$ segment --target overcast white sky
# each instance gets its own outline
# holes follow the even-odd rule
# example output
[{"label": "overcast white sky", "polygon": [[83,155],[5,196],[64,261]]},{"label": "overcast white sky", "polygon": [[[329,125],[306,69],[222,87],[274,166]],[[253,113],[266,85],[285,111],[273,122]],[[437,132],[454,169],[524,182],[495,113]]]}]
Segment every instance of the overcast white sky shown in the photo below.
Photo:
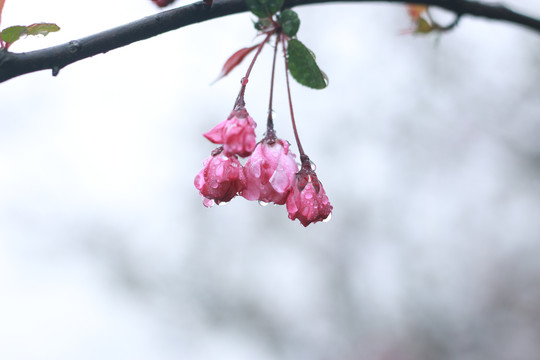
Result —
[{"label": "overcast white sky", "polygon": [[[237,198],[225,207],[204,208],[192,180],[213,148],[201,134],[226,118],[234,103],[245,66],[210,87],[229,54],[253,43],[252,15],[242,14],[195,25],[70,65],[53,78],[48,70],[0,83],[0,358],[5,360],[64,359],[329,359],[379,358],[391,350],[406,354],[400,343],[419,319],[440,318],[440,327],[478,317],[478,328],[488,327],[479,309],[488,306],[500,265],[539,251],[540,187],[538,165],[540,122],[540,36],[516,26],[466,17],[455,30],[438,38],[399,35],[409,24],[404,7],[386,4],[330,4],[297,8],[302,24],[297,37],[316,53],[319,64],[330,78],[330,86],[321,92],[293,85],[293,99],[303,146],[314,162],[334,209],[332,222],[305,227],[289,220],[284,207],[263,206]],[[158,12],[149,0],[75,2],[63,0],[6,0],[2,26],[54,21],[62,28],[60,32],[14,44],[11,51],[21,52],[63,43]],[[267,106],[271,51],[267,48],[255,67],[246,94],[247,109],[259,124],[257,134],[262,135]],[[275,108],[277,134],[292,141],[282,67],[278,67]],[[516,322],[523,336],[495,358],[515,359],[532,346],[540,329]],[[537,0],[505,2],[540,17]],[[534,261],[523,261],[523,277],[540,272]],[[454,340],[456,358],[462,358],[460,339]],[[475,300],[463,301],[463,293]]]}]

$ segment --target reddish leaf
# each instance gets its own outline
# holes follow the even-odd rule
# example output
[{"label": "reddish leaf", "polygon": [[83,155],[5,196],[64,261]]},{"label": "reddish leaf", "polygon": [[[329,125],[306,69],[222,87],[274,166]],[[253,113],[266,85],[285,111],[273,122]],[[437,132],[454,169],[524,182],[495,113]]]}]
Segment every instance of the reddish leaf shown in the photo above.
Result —
[{"label": "reddish leaf", "polygon": [[1,18],[2,12],[4,5],[5,0],[0,0],[0,25],[1,23]]},{"label": "reddish leaf", "polygon": [[407,11],[411,19],[413,24],[411,28],[401,31],[402,34],[426,34],[431,32],[437,29],[437,26],[431,18],[429,14],[427,5],[411,4],[407,4]]},{"label": "reddish leaf", "polygon": [[243,48],[234,53],[225,63],[218,78],[213,82],[215,82],[228,75],[234,68],[240,64],[247,55],[260,45],[256,45],[247,48]]},{"label": "reddish leaf", "polygon": [[424,5],[412,4],[407,4],[407,10],[413,22],[417,22],[423,13],[427,12],[428,6]]}]

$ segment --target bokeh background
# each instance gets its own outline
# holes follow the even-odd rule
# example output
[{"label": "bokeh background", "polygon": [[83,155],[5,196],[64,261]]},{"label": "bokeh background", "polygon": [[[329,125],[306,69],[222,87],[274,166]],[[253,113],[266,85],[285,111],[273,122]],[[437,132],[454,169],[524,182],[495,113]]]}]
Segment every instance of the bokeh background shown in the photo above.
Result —
[{"label": "bokeh background", "polygon": [[[30,74],[0,84],[0,360],[164,359],[201,360],[359,360],[466,359],[540,360],[540,35],[513,25],[464,16],[457,29],[441,36],[401,35],[411,25],[403,5],[367,3],[306,6],[297,9],[302,22],[298,37],[317,54],[318,63],[330,78],[330,87],[318,92],[293,83],[292,91],[300,135],[334,207],[332,221],[304,227],[288,219],[285,207],[261,206],[238,197],[224,207],[204,208],[192,180],[213,147],[201,135],[230,114],[246,64],[211,86],[229,54],[256,41],[250,14],[240,14],[188,27],[70,65],[53,78],[49,71]],[[46,37],[19,41],[10,50],[21,52],[59,44],[117,26],[160,11],[148,0],[75,2],[63,0],[6,0],[2,26],[55,21],[63,30]],[[246,94],[247,109],[259,124],[258,137],[264,132],[272,51],[266,48],[254,68]],[[278,135],[292,141],[282,64],[278,68],[274,109]],[[539,18],[538,0],[507,0],[506,4]],[[448,13],[433,11],[442,23],[454,20]]]}]

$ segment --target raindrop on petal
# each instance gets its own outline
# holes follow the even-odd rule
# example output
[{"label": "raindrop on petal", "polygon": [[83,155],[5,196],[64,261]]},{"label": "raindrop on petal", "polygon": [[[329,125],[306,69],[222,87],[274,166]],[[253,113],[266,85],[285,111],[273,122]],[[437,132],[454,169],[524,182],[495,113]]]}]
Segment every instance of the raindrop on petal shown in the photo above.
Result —
[{"label": "raindrop on petal", "polygon": [[195,187],[200,190],[204,184],[204,180],[202,176],[199,174],[197,174],[194,180]]},{"label": "raindrop on petal", "polygon": [[210,199],[206,198],[204,198],[203,201],[204,206],[208,208],[213,206],[214,205],[214,201]]},{"label": "raindrop on petal", "polygon": [[223,176],[224,172],[224,167],[223,163],[220,163],[217,167],[215,172],[216,176],[221,177]]}]

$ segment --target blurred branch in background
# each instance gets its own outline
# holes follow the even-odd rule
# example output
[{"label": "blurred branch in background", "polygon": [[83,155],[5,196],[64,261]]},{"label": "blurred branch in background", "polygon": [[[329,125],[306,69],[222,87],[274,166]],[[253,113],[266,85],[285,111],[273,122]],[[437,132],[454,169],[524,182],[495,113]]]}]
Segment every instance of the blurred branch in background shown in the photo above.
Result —
[{"label": "blurred branch in background", "polygon": [[[173,30],[193,24],[217,18],[248,11],[243,0],[217,0],[210,8],[202,2],[196,3],[156,14],[125,25],[61,45],[41,50],[24,53],[11,53],[4,49],[0,50],[0,82],[25,74],[42,70],[50,69],[55,77],[63,67],[83,59],[118,48]],[[424,0],[416,3],[439,7],[455,13],[458,18],[464,15],[469,15],[518,24],[535,31],[540,32],[540,20],[526,15],[515,12],[502,5],[465,0]],[[286,2],[285,7],[332,2],[337,0],[300,0]],[[351,2],[374,2],[378,0],[345,0]],[[385,0],[394,3],[408,3],[402,0]]]}]

